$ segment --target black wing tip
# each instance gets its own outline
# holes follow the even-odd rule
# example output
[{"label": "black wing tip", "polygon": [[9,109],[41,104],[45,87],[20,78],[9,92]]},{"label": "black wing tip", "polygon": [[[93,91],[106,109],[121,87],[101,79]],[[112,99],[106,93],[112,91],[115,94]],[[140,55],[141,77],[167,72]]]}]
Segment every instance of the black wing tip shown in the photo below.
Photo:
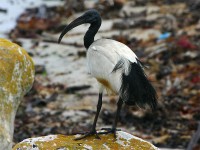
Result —
[{"label": "black wing tip", "polygon": [[125,103],[125,104],[130,105],[136,105],[140,107],[141,108],[146,108],[146,106],[148,106],[153,110],[155,110],[157,107],[157,95],[156,91],[149,80],[147,78],[143,70],[143,68],[140,64],[136,63],[130,63],[130,70],[128,75],[122,74],[122,85],[120,90],[121,96]]},{"label": "black wing tip", "polygon": [[157,100],[158,102],[158,98],[156,92],[155,93],[155,97],[151,99],[151,103],[150,101],[149,106],[153,112],[154,111],[157,109],[158,104]]}]

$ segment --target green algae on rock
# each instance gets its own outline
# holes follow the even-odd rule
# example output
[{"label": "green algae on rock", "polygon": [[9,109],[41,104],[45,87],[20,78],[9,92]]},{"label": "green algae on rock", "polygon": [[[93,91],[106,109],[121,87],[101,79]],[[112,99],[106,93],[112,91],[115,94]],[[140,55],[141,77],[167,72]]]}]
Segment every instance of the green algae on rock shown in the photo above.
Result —
[{"label": "green algae on rock", "polygon": [[31,58],[23,48],[5,39],[0,38],[0,146],[0,150],[8,150],[12,149],[12,141],[14,129],[14,121],[17,109],[23,97],[30,89],[34,80],[34,64]]}]

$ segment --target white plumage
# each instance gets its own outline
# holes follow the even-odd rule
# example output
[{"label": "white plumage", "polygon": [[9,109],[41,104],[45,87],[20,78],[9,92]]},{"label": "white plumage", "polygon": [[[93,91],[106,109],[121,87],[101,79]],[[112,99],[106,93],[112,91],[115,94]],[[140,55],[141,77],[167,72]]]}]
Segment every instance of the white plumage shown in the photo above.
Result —
[{"label": "white plumage", "polygon": [[[90,44],[92,45],[88,48],[87,55],[87,62],[89,73],[99,81],[101,86],[100,89],[101,90],[105,88],[107,89],[108,94],[118,94],[120,89],[122,80],[121,79],[122,73],[128,74],[130,68],[128,67],[130,66],[129,61],[133,63],[136,62],[137,57],[131,49],[125,45],[117,41],[110,39],[100,39]],[[119,61],[123,61],[124,62],[122,68],[118,70],[115,72],[113,72],[114,67],[116,66]]]}]

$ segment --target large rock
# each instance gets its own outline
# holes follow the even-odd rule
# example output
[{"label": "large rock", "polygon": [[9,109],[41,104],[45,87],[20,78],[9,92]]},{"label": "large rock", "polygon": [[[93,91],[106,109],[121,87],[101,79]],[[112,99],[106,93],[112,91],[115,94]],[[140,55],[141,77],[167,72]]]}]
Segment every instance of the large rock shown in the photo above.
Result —
[{"label": "large rock", "polygon": [[32,60],[23,48],[7,40],[0,38],[0,150],[8,150],[12,149],[12,141],[14,129],[14,121],[17,109],[23,97],[30,89],[34,80],[34,65]]},{"label": "large rock", "polygon": [[26,139],[21,142],[14,147],[13,150],[65,150],[75,150],[79,149],[81,150],[85,149],[90,150],[115,150],[119,149],[121,150],[125,149],[130,150],[158,150],[158,148],[157,148],[148,142],[143,140],[128,133],[121,131],[117,131],[117,137],[115,141],[113,134],[101,135],[100,134],[101,139],[97,139],[93,136],[80,140],[76,141],[73,139],[81,135],[50,135],[42,137],[32,138]]}]

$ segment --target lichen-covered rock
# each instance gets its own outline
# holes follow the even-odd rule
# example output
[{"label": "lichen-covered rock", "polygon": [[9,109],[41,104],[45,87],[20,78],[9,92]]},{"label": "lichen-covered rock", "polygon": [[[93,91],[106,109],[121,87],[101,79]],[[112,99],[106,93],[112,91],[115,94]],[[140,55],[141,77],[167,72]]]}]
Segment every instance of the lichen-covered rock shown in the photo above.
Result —
[{"label": "lichen-covered rock", "polygon": [[128,133],[121,131],[117,131],[117,137],[115,140],[113,134],[101,135],[100,134],[101,139],[97,139],[93,136],[80,140],[76,141],[73,139],[81,135],[51,135],[42,137],[25,139],[14,147],[13,150],[77,150],[81,150],[85,149],[90,150],[116,150],[118,149],[123,150],[127,149],[128,150],[158,150],[158,148],[157,148],[148,142],[143,140]]},{"label": "lichen-covered rock", "polygon": [[16,112],[20,102],[23,97],[30,89],[34,80],[34,65],[32,60],[24,49],[17,45],[5,39],[0,38],[0,150],[8,150],[12,149],[12,142],[14,127],[14,121]]}]

